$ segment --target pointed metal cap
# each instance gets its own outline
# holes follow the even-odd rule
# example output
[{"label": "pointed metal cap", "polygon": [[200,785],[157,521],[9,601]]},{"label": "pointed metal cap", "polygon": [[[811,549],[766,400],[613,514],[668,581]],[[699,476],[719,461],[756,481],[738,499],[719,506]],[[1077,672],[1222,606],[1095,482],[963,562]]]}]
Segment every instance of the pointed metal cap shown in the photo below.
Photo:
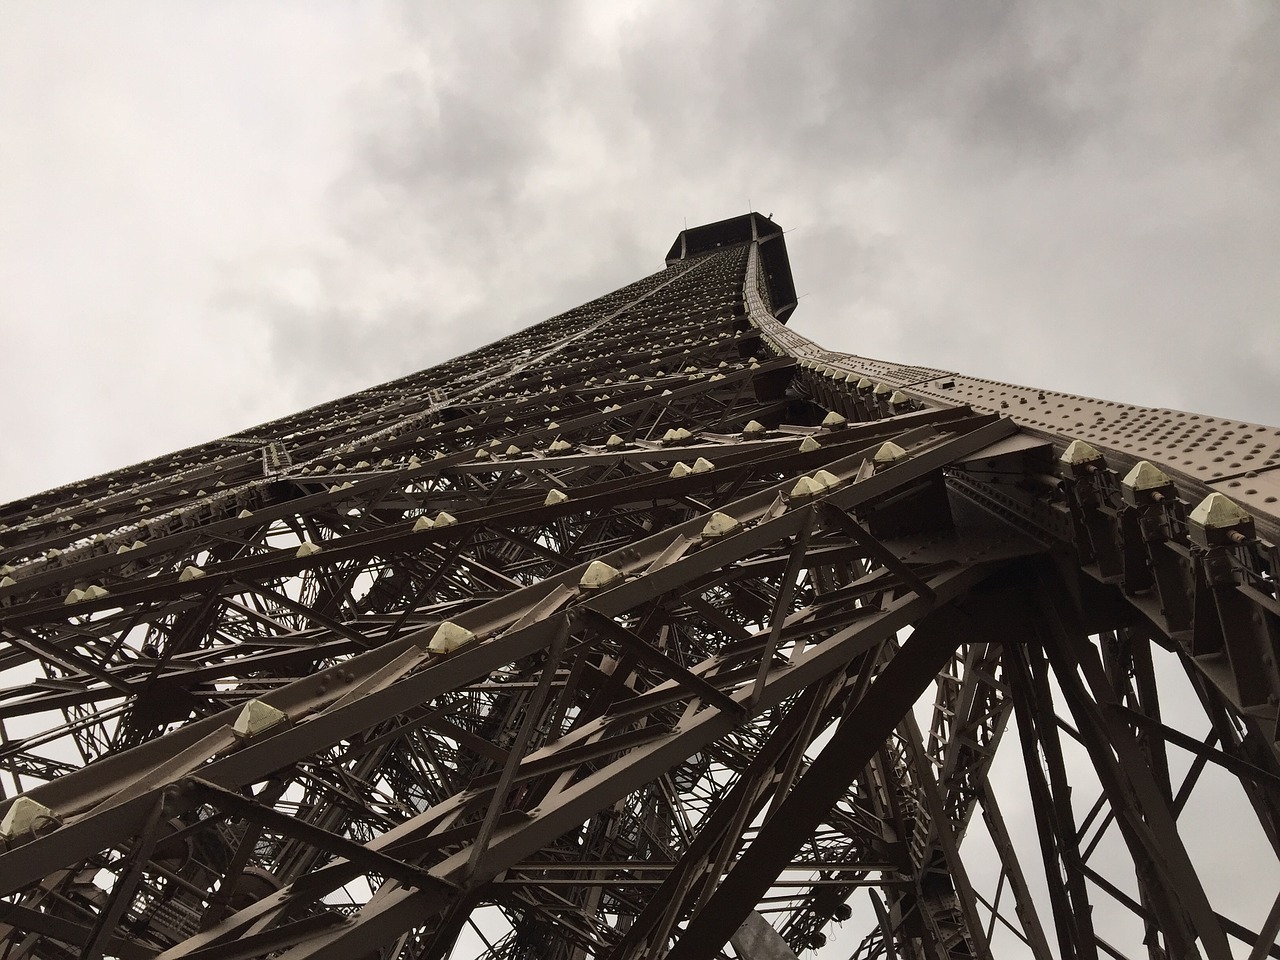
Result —
[{"label": "pointed metal cap", "polygon": [[811,436],[807,436],[802,441],[799,447],[799,452],[805,453],[813,452],[821,449],[821,444]]},{"label": "pointed metal cap", "polygon": [[824,492],[823,488],[810,477],[806,476],[802,476],[796,482],[788,494],[788,498],[792,500],[803,500],[820,494]]},{"label": "pointed metal cap", "polygon": [[451,514],[445,511],[440,511],[434,520],[434,526],[439,527],[452,525],[458,522],[456,518]]},{"label": "pointed metal cap", "polygon": [[288,714],[258,699],[252,699],[245,704],[233,725],[233,732],[237,737],[245,739],[254,737],[288,721]]},{"label": "pointed metal cap", "polygon": [[824,469],[816,471],[812,478],[813,482],[821,488],[824,492],[835,488],[841,484],[840,479],[830,472]]},{"label": "pointed metal cap", "polygon": [[705,458],[699,457],[692,466],[691,471],[694,474],[701,474],[713,471],[715,468],[713,463]]},{"label": "pointed metal cap", "polygon": [[597,590],[604,589],[614,586],[623,580],[623,573],[616,568],[600,560],[593,560],[588,566],[580,580],[579,585],[586,590]]},{"label": "pointed metal cap", "polygon": [[1208,495],[1190,514],[1188,519],[1209,528],[1222,528],[1234,526],[1253,519],[1244,509],[1223,494],[1215,492]]},{"label": "pointed metal cap", "polygon": [[908,457],[908,453],[904,448],[892,441],[885,441],[873,456],[873,462],[880,467]]},{"label": "pointed metal cap", "polygon": [[1254,522],[1252,516],[1224,494],[1215,492],[1210,494],[1187,515],[1188,535],[1192,542],[1202,547],[1222,545],[1230,541],[1233,533],[1251,538],[1254,534]]},{"label": "pointed metal cap", "polygon": [[704,526],[702,536],[707,539],[714,539],[733,534],[741,529],[740,521],[722,512],[714,512]]},{"label": "pointed metal cap", "polygon": [[194,565],[187,565],[181,572],[179,578],[179,582],[187,582],[205,576],[205,571]]},{"label": "pointed metal cap", "polygon": [[1122,496],[1126,503],[1136,506],[1153,502],[1157,493],[1163,496],[1175,496],[1172,480],[1164,472],[1149,462],[1144,460],[1137,463],[1120,482]]},{"label": "pointed metal cap", "polygon": [[1067,447],[1060,459],[1062,463],[1074,466],[1095,461],[1100,461],[1104,459],[1102,454],[1088,442],[1078,439],[1072,441]]},{"label": "pointed metal cap", "polygon": [[437,629],[430,642],[428,648],[429,652],[435,654],[445,654],[450,653],[476,640],[475,634],[470,630],[451,621],[444,621]]},{"label": "pointed metal cap", "polygon": [[1122,486],[1130,488],[1136,491],[1145,491],[1167,486],[1171,483],[1170,478],[1162,471],[1148,461],[1143,460],[1136,464],[1120,482]]},{"label": "pointed metal cap", "polygon": [[828,428],[837,428],[847,424],[847,418],[835,411],[830,411],[824,418],[821,425]]},{"label": "pointed metal cap", "polygon": [[309,557],[321,552],[322,548],[318,545],[308,540],[304,540],[297,550],[295,556],[298,558],[304,558]]},{"label": "pointed metal cap", "polygon": [[677,462],[672,468],[669,475],[671,478],[680,479],[689,476],[693,472],[689,465],[683,462]]},{"label": "pointed metal cap", "polygon": [[625,442],[622,437],[616,434],[611,434],[606,440],[605,445],[607,449],[614,449],[623,446]]},{"label": "pointed metal cap", "polygon": [[559,489],[553,489],[548,492],[544,501],[544,506],[553,506],[557,504],[562,503],[568,500],[569,496]]},{"label": "pointed metal cap", "polygon": [[6,840],[13,840],[32,833],[44,823],[59,823],[52,809],[26,796],[18,796],[10,806],[0,824],[0,837]]},{"label": "pointed metal cap", "polygon": [[1066,448],[1057,465],[1058,474],[1068,479],[1086,477],[1092,472],[1105,467],[1105,460],[1101,452],[1084,440],[1073,440]]},{"label": "pointed metal cap", "polygon": [[742,430],[742,434],[747,437],[757,437],[762,436],[766,433],[767,429],[762,423],[753,419],[748,422]]},{"label": "pointed metal cap", "polygon": [[433,521],[429,518],[425,516],[420,516],[415,522],[412,528],[412,532],[416,533],[431,529],[434,525]]}]

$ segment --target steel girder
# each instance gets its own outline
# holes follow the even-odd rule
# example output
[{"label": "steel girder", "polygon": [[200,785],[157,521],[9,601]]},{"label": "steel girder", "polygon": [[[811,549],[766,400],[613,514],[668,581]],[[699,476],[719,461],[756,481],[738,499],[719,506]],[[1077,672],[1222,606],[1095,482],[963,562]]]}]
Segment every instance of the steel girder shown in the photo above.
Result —
[{"label": "steel girder", "polygon": [[[243,433],[0,508],[0,773],[6,793],[0,872],[0,957],[436,957],[472,942],[489,957],[716,957],[737,946],[760,957],[813,950],[855,902],[870,910],[858,957],[985,957],[1008,938],[1033,957],[1123,955],[1090,918],[1100,893],[1131,912],[1149,955],[1230,957],[1229,938],[1271,955],[1280,908],[1253,930],[1214,902],[1180,833],[1178,816],[1208,764],[1237,778],[1265,839],[1280,850],[1280,764],[1276,755],[1277,627],[1273,429],[1066,397],[826,351],[784,326],[795,302],[781,230],[757,214],[683,232],[657,275],[446,364]],[[1032,802],[1040,863],[1020,859],[991,766],[1011,722]],[[1204,739],[1162,712],[1157,655],[1184,667],[1211,733]],[[976,813],[999,863],[994,891],[982,887],[963,851]],[[1082,750],[1096,776],[1097,802],[1083,810],[1067,765]],[[1122,880],[1095,852],[1115,835],[1134,874]],[[1196,758],[1179,784],[1171,772],[1169,746]],[[1205,496],[1237,491],[1244,510]]]}]

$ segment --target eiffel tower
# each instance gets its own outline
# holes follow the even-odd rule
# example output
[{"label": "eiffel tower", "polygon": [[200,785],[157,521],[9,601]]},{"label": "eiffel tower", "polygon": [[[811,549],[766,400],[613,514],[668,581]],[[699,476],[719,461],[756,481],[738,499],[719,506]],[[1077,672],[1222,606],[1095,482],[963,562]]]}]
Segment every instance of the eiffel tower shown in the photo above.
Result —
[{"label": "eiffel tower", "polygon": [[0,958],[395,960],[457,956],[532,960],[850,957],[858,959],[1279,957],[1280,903],[1246,925],[1197,868],[1181,813],[1211,767],[1229,782],[1245,815],[1212,825],[1221,834],[1247,828],[1264,862],[1280,852],[1280,754],[1277,750],[1280,429],[1092,399],[827,350],[787,326],[797,301],[781,227],[753,214],[681,231],[657,274],[441,365],[243,432],[0,507]]}]

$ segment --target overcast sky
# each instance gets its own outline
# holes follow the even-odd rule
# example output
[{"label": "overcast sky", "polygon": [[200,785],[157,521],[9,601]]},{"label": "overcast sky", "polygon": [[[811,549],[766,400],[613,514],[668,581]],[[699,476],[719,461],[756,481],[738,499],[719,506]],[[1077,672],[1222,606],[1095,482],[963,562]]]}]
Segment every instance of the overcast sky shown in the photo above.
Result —
[{"label": "overcast sky", "polygon": [[0,446],[0,502],[238,429],[430,364],[652,272],[680,227],[760,209],[785,226],[801,303],[792,323],[828,347],[1123,400],[1280,422],[1280,94],[1280,8],[1275,4],[845,4],[658,3],[622,4],[166,3],[7,3],[0,7],[0,362],[5,441]]},{"label": "overcast sky", "polygon": [[784,225],[801,302],[793,326],[831,348],[1122,400],[1277,423],[1280,409],[1280,6],[1274,3],[1018,4],[859,2],[769,5],[746,2],[431,4],[299,2],[0,4],[0,502],[218,436],[440,361],[653,272],[680,227],[759,210]]}]

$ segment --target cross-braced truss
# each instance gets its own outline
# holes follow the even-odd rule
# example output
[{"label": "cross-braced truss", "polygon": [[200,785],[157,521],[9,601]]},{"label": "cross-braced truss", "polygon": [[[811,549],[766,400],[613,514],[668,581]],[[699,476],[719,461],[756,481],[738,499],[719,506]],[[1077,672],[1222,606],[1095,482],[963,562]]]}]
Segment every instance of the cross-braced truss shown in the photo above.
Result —
[{"label": "cross-braced truss", "polygon": [[[783,325],[796,304],[781,230],[753,214],[681,233],[663,272],[448,363],[247,432],[0,507],[0,960],[23,958],[498,958],[789,957],[824,945],[833,921],[866,920],[840,955],[862,958],[1127,957],[1094,914],[1100,898],[1124,911],[1149,957],[1279,956],[1280,901],[1261,922],[1242,923],[1200,877],[1178,819],[1208,765],[1232,776],[1270,853],[1280,852],[1275,492],[1280,491],[1280,430],[1112,404],[826,351]],[[994,763],[999,746],[1023,770],[1036,844],[1015,843]],[[1171,715],[1157,659],[1183,672],[1202,721]],[[964,839],[977,831],[994,853],[995,886],[979,877]],[[1076,781],[1071,755],[1084,755],[1094,782]],[[1193,757],[1184,775],[1170,750]]]}]

